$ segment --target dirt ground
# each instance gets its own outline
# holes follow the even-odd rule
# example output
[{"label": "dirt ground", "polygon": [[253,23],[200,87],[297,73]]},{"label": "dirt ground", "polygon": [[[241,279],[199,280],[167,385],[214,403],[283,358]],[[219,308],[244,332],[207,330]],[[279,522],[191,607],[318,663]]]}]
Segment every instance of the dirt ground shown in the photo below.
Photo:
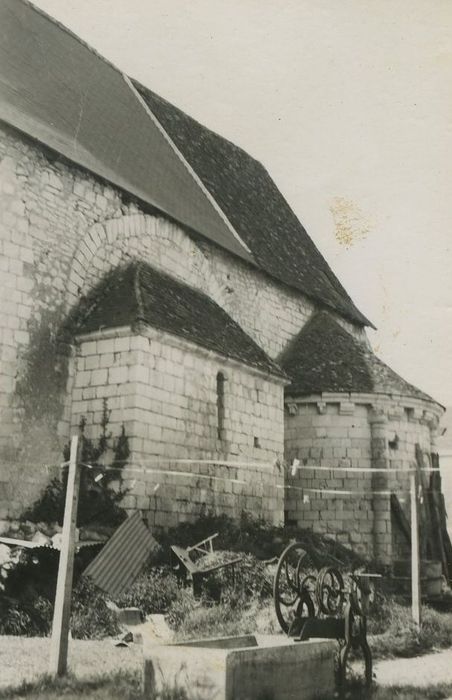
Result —
[{"label": "dirt ground", "polygon": [[376,680],[378,684],[383,686],[400,685],[414,685],[422,687],[427,687],[434,684],[447,683],[452,682],[452,649],[448,649],[418,657],[405,659],[401,658],[378,661],[374,662],[374,668],[376,675]]},{"label": "dirt ground", "polygon": [[[142,646],[132,644],[128,647],[115,647],[110,640],[96,641],[71,640],[69,648],[69,669],[77,678],[84,679],[92,678],[122,670],[142,670]],[[6,636],[0,636],[0,687],[16,686],[25,681],[31,681],[48,672],[50,649],[50,638],[33,638]]]},{"label": "dirt ground", "polygon": [[[142,646],[132,644],[128,647],[115,647],[110,640],[94,641],[71,640],[69,650],[69,669],[79,679],[91,679],[107,674],[115,673],[121,670],[134,671],[142,671]],[[376,661],[374,667],[377,683],[381,686],[398,686],[413,685],[423,687],[452,681],[452,649],[413,658]],[[0,687],[17,686],[22,682],[35,680],[48,670],[50,647],[50,639],[3,636],[0,640]]]}]

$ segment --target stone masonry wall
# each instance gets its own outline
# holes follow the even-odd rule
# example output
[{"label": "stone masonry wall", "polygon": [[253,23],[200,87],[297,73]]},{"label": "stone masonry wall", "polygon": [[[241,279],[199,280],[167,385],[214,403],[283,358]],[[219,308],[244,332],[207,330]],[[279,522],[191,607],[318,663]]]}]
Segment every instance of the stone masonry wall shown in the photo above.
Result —
[{"label": "stone masonry wall", "polygon": [[[110,414],[109,431],[118,436],[123,423],[129,440],[131,470],[126,477],[126,486],[131,490],[123,501],[126,508],[145,510],[155,525],[171,526],[207,511],[224,512],[237,518],[243,509],[277,524],[283,520],[283,489],[283,474],[274,462],[283,455],[283,382],[209,352],[169,334],[143,327],[139,336],[127,329],[91,334],[81,339],[72,394],[72,426],[74,431],[83,415],[88,436],[97,436],[105,398]],[[225,375],[224,408],[224,424],[222,439],[218,437],[216,379],[218,371]],[[142,471],[156,468],[164,472],[183,471],[197,476],[184,476]],[[233,461],[234,466],[215,465],[207,460]],[[188,465],[172,461],[178,459],[198,460]],[[155,484],[161,485],[154,494]],[[231,479],[245,482],[235,484]]]},{"label": "stone masonry wall", "polygon": [[[286,459],[291,463],[294,457],[300,459],[301,467],[293,477],[289,469],[286,485],[307,488],[354,490],[361,492],[358,496],[326,494],[313,496],[296,489],[288,489],[286,499],[286,519],[319,532],[327,532],[358,552],[387,563],[408,553],[407,545],[391,513],[389,495],[378,496],[374,492],[396,493],[409,522],[410,514],[409,481],[408,469],[415,467],[415,445],[419,444],[425,455],[425,465],[429,466],[429,458],[442,409],[436,404],[411,398],[369,394],[333,395],[324,394],[316,397],[308,397],[286,402]],[[305,465],[336,466],[336,471],[311,471]],[[355,467],[375,469],[374,473],[352,473]],[[389,469],[402,469],[397,473],[392,473]],[[337,468],[348,470],[342,473]]]},{"label": "stone masonry wall", "polygon": [[[314,310],[314,305],[302,295],[272,280],[266,275],[209,243],[189,236],[181,227],[157,214],[146,212],[116,189],[63,160],[5,125],[0,132],[0,260],[1,288],[0,333],[2,360],[0,379],[0,511],[4,516],[6,510],[19,511],[23,504],[11,490],[11,475],[21,482],[40,480],[32,465],[60,461],[62,445],[69,437],[69,416],[67,402],[71,379],[69,374],[71,347],[57,342],[58,332],[70,309],[86,291],[111,268],[133,257],[138,257],[206,292],[216,301],[274,358],[301,328]],[[40,488],[37,482],[22,500],[29,501]]]},{"label": "stone masonry wall", "polygon": [[[290,465],[295,457],[300,460],[300,467],[293,477],[290,470],[286,485],[296,488],[286,490],[286,519],[302,527],[311,527],[315,532],[328,533],[344,544],[352,546],[355,551],[363,553],[373,549],[372,540],[373,523],[371,473],[353,472],[354,467],[371,468],[370,429],[366,406],[356,406],[349,401],[330,403],[323,400],[305,404],[297,401],[286,403],[286,458]],[[351,490],[365,491],[367,496],[355,497],[344,495],[302,493],[301,488]],[[308,468],[308,464],[325,467],[337,467],[334,471],[315,471]],[[338,472],[338,467],[351,471]]]}]

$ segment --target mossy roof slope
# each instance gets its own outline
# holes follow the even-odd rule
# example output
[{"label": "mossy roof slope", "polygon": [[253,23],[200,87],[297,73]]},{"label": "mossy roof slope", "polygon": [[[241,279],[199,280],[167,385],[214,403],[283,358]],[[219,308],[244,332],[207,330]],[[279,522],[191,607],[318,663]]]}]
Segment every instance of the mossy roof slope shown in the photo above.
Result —
[{"label": "mossy roof slope", "polygon": [[84,334],[102,329],[133,325],[140,322],[190,341],[206,349],[268,373],[285,378],[284,372],[268,356],[218,304],[201,292],[142,262],[133,262],[111,272],[93,289],[74,314],[76,334]]},{"label": "mossy roof slope", "polygon": [[209,191],[250,251],[257,266],[273,277],[297,289],[326,306],[362,325],[371,325],[364,315],[358,310],[298,219],[263,165],[238,146],[207,128],[167,101],[135,80],[135,86],[152,112]]},{"label": "mossy roof slope", "polygon": [[279,359],[279,363],[292,380],[290,385],[286,387],[286,396],[298,396],[316,394],[324,392],[345,393],[381,393],[407,396],[432,402],[435,400],[406,381],[383,362],[362,342],[350,334],[328,312],[319,312],[312,317]]}]

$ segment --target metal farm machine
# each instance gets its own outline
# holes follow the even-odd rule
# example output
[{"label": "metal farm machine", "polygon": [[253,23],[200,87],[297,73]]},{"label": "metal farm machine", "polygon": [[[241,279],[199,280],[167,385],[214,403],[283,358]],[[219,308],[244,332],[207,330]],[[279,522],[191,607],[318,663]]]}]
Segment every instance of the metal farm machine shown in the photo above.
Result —
[{"label": "metal farm machine", "polygon": [[343,575],[338,567],[332,566],[324,566],[316,553],[307,550],[303,544],[296,542],[287,547],[279,558],[274,578],[273,592],[276,615],[282,630],[296,641],[303,641],[311,638],[336,639],[340,645],[338,659],[338,675],[339,689],[344,692],[347,668],[350,652],[354,651],[353,656],[361,652],[364,663],[364,680],[367,687],[372,685],[372,657],[367,638],[367,617],[375,596],[375,591],[372,579],[378,577],[378,574],[365,573],[363,569],[357,569],[352,573]]}]

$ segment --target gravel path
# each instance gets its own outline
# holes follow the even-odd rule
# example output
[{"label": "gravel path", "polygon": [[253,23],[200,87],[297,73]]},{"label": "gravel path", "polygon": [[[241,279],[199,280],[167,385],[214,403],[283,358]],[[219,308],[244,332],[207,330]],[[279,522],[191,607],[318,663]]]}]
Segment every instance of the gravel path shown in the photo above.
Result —
[{"label": "gravel path", "polygon": [[[115,647],[110,640],[96,641],[71,640],[69,646],[69,669],[79,678],[92,678],[105,674],[109,674],[123,669],[128,670],[142,670],[142,646],[132,644],[128,647]],[[50,638],[32,638],[8,636],[0,636],[0,687],[16,686],[25,681],[31,681],[48,672],[50,648]]]},{"label": "gravel path", "polygon": [[418,657],[404,659],[402,658],[378,661],[374,662],[374,667],[377,683],[384,686],[397,685],[413,685],[423,687],[436,684],[452,682],[452,649],[448,649]]}]

